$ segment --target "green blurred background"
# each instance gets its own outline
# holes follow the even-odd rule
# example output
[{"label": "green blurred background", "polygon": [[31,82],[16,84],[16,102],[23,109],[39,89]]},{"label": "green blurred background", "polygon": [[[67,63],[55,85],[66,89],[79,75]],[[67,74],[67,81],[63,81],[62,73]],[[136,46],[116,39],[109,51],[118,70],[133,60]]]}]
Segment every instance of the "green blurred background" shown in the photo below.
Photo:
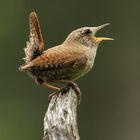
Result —
[{"label": "green blurred background", "polygon": [[43,118],[48,106],[48,95],[50,91],[42,87],[38,86],[25,74],[19,71],[18,68],[23,62],[22,58],[24,57],[23,49],[25,46],[28,39],[29,31],[28,20],[28,16],[31,11],[36,11],[40,20],[44,38],[46,43],[46,48],[51,47],[62,42],[71,31],[82,26],[97,26],[109,22],[112,24],[98,33],[99,36],[115,37],[115,41],[109,41],[101,43],[98,51],[95,63],[94,68],[89,74],[79,80],[78,83],[82,92],[82,101],[78,109],[78,121],[81,140],[140,140],[140,58],[140,47],[139,42],[140,33],[139,29],[140,23],[140,0],[104,0],[68,0],[70,1],[63,0],[59,1],[49,0],[40,1],[18,0],[0,0],[0,63],[1,64],[0,73],[1,82],[0,87],[0,140],[41,140],[43,136]]}]

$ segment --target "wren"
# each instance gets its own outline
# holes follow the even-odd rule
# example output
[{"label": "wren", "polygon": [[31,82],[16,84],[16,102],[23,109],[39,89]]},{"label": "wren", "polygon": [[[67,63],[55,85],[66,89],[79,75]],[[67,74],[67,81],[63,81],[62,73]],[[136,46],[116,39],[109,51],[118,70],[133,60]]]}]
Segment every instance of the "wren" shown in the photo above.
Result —
[{"label": "wren", "polygon": [[[62,89],[51,84],[56,83],[61,83],[70,84],[74,86],[75,88],[75,83],[73,82],[88,73],[92,68],[94,64],[95,59],[97,50],[99,43],[103,41],[104,40],[113,40],[112,38],[100,37],[96,37],[95,35],[97,31],[110,24],[109,23],[96,27],[83,27],[75,30],[70,33],[62,44],[53,47],[46,50],[45,51],[45,47],[40,27],[40,24],[37,16],[35,12],[32,12],[29,17],[30,32],[29,41],[28,43],[27,41],[27,47],[24,49],[25,53],[25,64],[21,66],[20,67],[19,69],[24,72],[28,73],[36,82],[48,88],[56,91],[60,91]],[[54,95],[53,93],[51,96]]]}]

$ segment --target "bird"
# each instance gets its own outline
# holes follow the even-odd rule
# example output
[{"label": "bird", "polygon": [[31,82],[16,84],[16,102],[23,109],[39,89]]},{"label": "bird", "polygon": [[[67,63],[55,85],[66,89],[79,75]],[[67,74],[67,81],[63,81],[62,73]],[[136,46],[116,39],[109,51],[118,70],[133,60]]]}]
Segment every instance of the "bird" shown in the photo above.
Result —
[{"label": "bird", "polygon": [[[56,83],[64,83],[64,84],[73,86],[76,91],[76,85],[75,81],[87,74],[93,67],[98,47],[101,42],[105,40],[113,40],[113,38],[101,37],[96,37],[95,34],[104,27],[109,25],[109,23],[104,24],[96,27],[82,27],[75,30],[71,32],[61,44],[50,48],[45,50],[45,45],[41,31],[39,20],[37,15],[35,12],[31,12],[29,16],[29,22],[30,30],[29,41],[27,41],[27,44],[25,50],[24,48],[25,53],[25,57],[24,59],[25,63],[19,67],[19,70],[25,72],[34,79],[36,83],[54,91],[54,93],[50,94],[50,97],[54,96],[55,93],[57,93],[63,89],[53,84]],[[79,97],[79,92],[77,89],[77,94]]]}]

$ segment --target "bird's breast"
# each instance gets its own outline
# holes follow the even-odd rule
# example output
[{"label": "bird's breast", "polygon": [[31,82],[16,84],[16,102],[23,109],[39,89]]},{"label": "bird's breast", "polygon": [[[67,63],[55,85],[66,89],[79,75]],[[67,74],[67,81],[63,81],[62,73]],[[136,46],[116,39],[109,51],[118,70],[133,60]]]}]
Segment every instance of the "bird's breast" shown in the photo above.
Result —
[{"label": "bird's breast", "polygon": [[91,48],[93,49],[89,49],[89,51],[87,53],[87,59],[88,57],[86,67],[87,72],[91,70],[93,66],[95,60],[96,54],[96,48]]},{"label": "bird's breast", "polygon": [[86,52],[86,56],[87,60],[85,64],[84,63],[84,67],[81,68],[77,73],[76,75],[75,73],[75,77],[73,79],[77,80],[78,79],[86,74],[92,69],[96,55],[96,49],[94,50],[95,49],[91,49],[84,51]]}]

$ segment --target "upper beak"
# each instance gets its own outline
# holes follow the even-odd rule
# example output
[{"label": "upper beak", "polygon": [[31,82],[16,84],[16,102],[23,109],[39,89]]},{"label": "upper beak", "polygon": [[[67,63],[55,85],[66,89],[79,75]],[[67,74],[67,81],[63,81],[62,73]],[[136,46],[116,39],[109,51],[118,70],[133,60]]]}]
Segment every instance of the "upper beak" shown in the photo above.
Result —
[{"label": "upper beak", "polygon": [[[101,37],[95,37],[94,35],[94,40],[98,43],[99,43],[104,40],[115,40],[113,38]],[[110,25],[110,23],[107,23],[100,26],[94,28],[96,28],[96,33],[98,31],[106,26]]]}]

